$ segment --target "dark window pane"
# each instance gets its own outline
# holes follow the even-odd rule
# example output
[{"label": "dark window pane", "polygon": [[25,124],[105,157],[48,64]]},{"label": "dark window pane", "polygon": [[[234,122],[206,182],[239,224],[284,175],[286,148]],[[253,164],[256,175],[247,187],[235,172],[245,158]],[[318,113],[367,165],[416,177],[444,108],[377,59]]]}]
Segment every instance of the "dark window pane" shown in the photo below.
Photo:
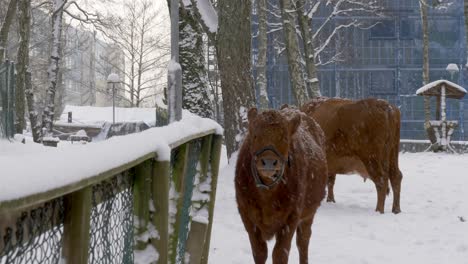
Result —
[{"label": "dark window pane", "polygon": [[395,36],[395,24],[393,20],[382,20],[384,21],[379,21],[376,25],[371,28],[371,38],[394,38]]}]

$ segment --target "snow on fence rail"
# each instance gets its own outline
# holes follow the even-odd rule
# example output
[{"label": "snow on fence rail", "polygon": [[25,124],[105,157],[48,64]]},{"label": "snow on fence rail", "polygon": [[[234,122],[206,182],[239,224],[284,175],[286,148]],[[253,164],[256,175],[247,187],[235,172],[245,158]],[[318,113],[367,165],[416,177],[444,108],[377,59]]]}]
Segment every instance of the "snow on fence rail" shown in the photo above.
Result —
[{"label": "snow on fence rail", "polygon": [[58,263],[62,259],[69,263],[153,263],[156,258],[158,263],[207,263],[222,139],[222,129],[215,122],[184,113],[182,121],[162,127],[75,148],[60,148],[30,155],[18,154],[0,156],[0,166],[2,170],[0,177],[0,263]]}]

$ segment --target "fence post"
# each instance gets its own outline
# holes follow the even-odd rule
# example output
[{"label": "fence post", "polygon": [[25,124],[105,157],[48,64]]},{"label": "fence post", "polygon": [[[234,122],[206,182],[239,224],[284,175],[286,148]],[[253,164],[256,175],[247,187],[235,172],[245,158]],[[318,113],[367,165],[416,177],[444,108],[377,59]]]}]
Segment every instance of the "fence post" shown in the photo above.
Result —
[{"label": "fence post", "polygon": [[65,213],[63,245],[63,253],[67,264],[86,264],[88,261],[90,234],[90,219],[92,203],[92,187],[89,186],[85,188],[70,194],[65,197]]},{"label": "fence post", "polygon": [[170,161],[156,161],[154,164],[152,179],[152,185],[153,203],[155,210],[153,220],[153,224],[158,232],[159,238],[152,240],[154,246],[159,254],[158,264],[168,264],[168,253],[169,229],[168,231],[169,223],[169,191],[170,169]]},{"label": "fence post", "polygon": [[[208,219],[192,219],[187,241],[187,246],[186,248],[190,255],[190,263],[198,264],[202,262],[201,261],[205,244],[209,238],[205,235],[207,235],[208,225]],[[212,147],[213,135],[209,135],[203,139],[200,157],[200,171],[199,182],[198,186],[193,187],[197,188],[198,192],[205,194],[210,192],[212,190],[205,190],[203,185],[207,184],[206,180],[210,181],[209,175],[211,150]],[[202,200],[198,201],[193,201],[199,204],[192,204],[193,210],[204,210],[208,211],[208,206],[209,200]]]},{"label": "fence post", "polygon": [[169,209],[169,213],[170,217],[169,226],[170,231],[169,240],[170,241],[169,248],[170,256],[169,263],[177,263],[178,244],[178,240],[180,229],[180,222],[181,218],[180,215],[182,211],[183,206],[184,184],[184,179],[186,174],[188,161],[188,156],[190,145],[190,143],[186,143],[178,147],[179,151],[175,161],[170,161],[174,163],[172,171],[170,186],[172,186],[170,191],[173,196],[169,198],[169,204],[172,206]]},{"label": "fence post", "polygon": [[211,173],[211,189],[209,205],[209,219],[206,236],[206,241],[204,244],[204,248],[202,258],[200,263],[207,264],[209,255],[211,234],[214,212],[218,178],[222,144],[222,135],[213,135],[213,141],[211,149],[210,161]]},{"label": "fence post", "polygon": [[136,243],[134,249],[141,250],[145,249],[148,244],[148,240],[151,237],[141,237],[144,233],[148,231],[149,217],[150,212],[149,207],[149,203],[151,198],[150,194],[151,188],[152,160],[147,160],[136,167],[135,172],[135,178],[133,191],[134,197],[134,221],[135,239]]}]

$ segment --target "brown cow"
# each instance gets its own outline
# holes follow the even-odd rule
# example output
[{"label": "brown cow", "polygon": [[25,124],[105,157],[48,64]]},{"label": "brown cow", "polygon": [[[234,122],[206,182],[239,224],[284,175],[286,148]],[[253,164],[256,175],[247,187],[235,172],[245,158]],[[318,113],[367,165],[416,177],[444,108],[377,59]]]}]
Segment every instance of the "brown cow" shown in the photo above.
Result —
[{"label": "brown cow", "polygon": [[293,235],[297,229],[296,241],[300,256],[300,263],[304,264],[308,263],[308,246],[311,234],[311,227],[315,213],[325,195],[327,176],[327,166],[324,148],[325,140],[323,132],[314,120],[298,110],[288,109],[280,111],[270,110],[258,113],[255,107],[248,112],[249,130],[239,152],[236,168],[235,184],[238,209],[250,240],[254,260],[256,264],[263,264],[267,261],[268,250],[266,241],[276,237],[276,243],[272,255],[274,264],[287,263]]},{"label": "brown cow", "polygon": [[358,173],[365,178],[370,178],[375,184],[377,191],[377,202],[376,211],[384,214],[385,198],[389,191],[388,182],[390,180],[393,192],[393,205],[392,212],[396,214],[400,212],[400,193],[402,174],[399,169],[398,160],[400,133],[400,112],[397,107],[383,100],[371,98],[357,101],[335,98],[316,98],[301,106],[301,110],[316,120],[324,131],[326,138],[326,147],[329,176],[327,201],[335,202],[333,190],[336,174]]}]

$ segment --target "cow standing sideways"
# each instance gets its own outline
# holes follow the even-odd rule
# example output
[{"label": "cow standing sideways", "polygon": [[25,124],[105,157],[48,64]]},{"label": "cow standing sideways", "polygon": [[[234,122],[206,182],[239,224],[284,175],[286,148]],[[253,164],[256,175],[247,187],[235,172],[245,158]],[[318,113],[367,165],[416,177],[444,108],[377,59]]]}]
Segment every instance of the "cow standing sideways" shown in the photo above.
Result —
[{"label": "cow standing sideways", "polygon": [[254,260],[256,264],[263,264],[267,261],[268,250],[266,241],[276,237],[276,242],[272,255],[274,264],[287,264],[293,236],[297,230],[296,241],[299,252],[301,264],[308,264],[308,246],[311,235],[311,227],[315,213],[325,195],[327,176],[327,166],[324,148],[325,140],[322,130],[314,120],[298,110],[284,109],[280,111],[270,110],[257,114],[257,109],[253,108],[248,113],[249,129],[240,150],[236,167],[235,184],[236,196],[239,212],[250,240]]},{"label": "cow standing sideways", "polygon": [[375,184],[377,191],[377,202],[376,211],[384,214],[385,198],[389,191],[388,181],[390,181],[393,193],[393,204],[392,213],[400,213],[400,194],[402,175],[398,163],[400,132],[400,112],[397,107],[383,100],[373,99],[367,99],[356,101],[334,98],[316,98],[301,106],[301,110],[318,122],[326,135],[326,151],[329,174],[327,201],[335,202],[333,190],[336,174],[358,173],[365,178],[370,178]]}]

